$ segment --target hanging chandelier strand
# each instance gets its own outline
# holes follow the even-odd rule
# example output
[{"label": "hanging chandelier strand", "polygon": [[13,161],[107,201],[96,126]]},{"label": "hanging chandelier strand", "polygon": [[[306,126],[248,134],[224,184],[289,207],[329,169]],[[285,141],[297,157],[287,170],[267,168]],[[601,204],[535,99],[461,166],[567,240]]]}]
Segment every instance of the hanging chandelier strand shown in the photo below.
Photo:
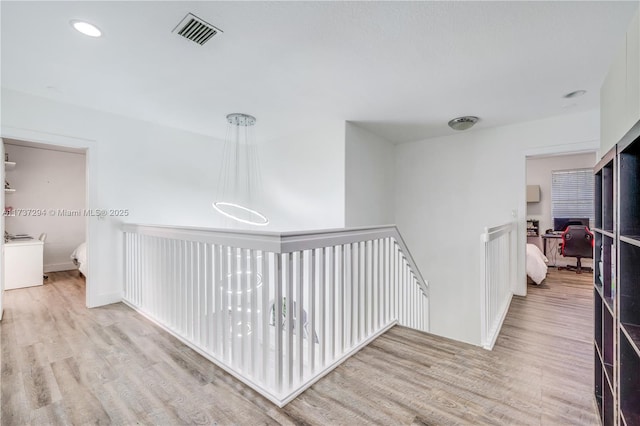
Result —
[{"label": "hanging chandelier strand", "polygon": [[256,122],[255,117],[246,114],[235,113],[227,115],[227,134],[223,151],[223,163],[220,169],[220,174],[218,182],[217,201],[212,202],[214,209],[226,217],[241,223],[259,226],[267,225],[269,221],[266,216],[254,208],[256,200],[253,194],[260,189],[260,174],[257,148],[250,142],[253,138],[253,127]]}]

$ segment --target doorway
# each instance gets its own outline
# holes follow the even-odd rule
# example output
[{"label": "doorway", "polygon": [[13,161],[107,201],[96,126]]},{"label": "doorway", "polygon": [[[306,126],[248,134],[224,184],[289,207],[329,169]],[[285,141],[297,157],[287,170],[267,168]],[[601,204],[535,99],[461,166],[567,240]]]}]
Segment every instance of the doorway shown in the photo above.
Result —
[{"label": "doorway", "polygon": [[[593,227],[593,168],[596,162],[596,151],[585,152],[526,156],[526,174],[527,196],[526,212],[527,224],[527,248],[526,267],[529,282],[539,283],[541,272],[534,270],[542,267],[536,258],[539,254],[547,260],[546,268],[561,268],[577,264],[576,258],[562,256],[560,244],[561,238],[560,222],[563,218],[580,219]],[[586,268],[592,267],[592,259],[584,258],[581,265]],[[531,277],[534,273],[538,277]]]},{"label": "doorway", "polygon": [[[86,157],[84,149],[35,144],[19,140],[5,139],[5,186],[10,185],[11,191],[5,193],[5,230],[10,239],[5,248],[5,256],[9,257],[6,262],[10,264],[15,247],[26,245],[34,239],[43,243],[43,270],[45,275],[50,272],[64,271],[77,269],[70,256],[82,244],[86,241]],[[19,277],[15,277],[17,281],[5,282],[5,289],[15,288],[19,283]],[[13,269],[15,265],[5,265],[5,270]]]},{"label": "doorway", "polygon": [[[58,271],[73,268],[77,273],[77,267],[71,258],[75,244],[83,238],[86,242],[86,252],[89,258],[92,251],[89,243],[97,225],[85,215],[88,206],[95,205],[95,160],[91,153],[95,148],[95,141],[17,129],[4,128],[0,145],[4,161],[0,165],[0,173],[6,177],[8,188],[16,191],[3,191],[3,207],[8,208],[3,215],[1,230],[14,234],[27,234],[35,240],[43,237],[42,254],[42,274],[46,275],[48,271]],[[27,172],[39,165],[50,172],[54,170],[55,179],[47,179],[40,176],[40,183],[48,187],[51,196],[46,203],[39,202],[34,206],[24,204],[24,196],[29,191],[20,191],[19,186],[26,183],[31,186],[36,179]],[[25,223],[25,217],[44,214],[65,219],[60,229],[50,228],[54,232],[43,232],[36,229],[38,221],[31,221],[30,225]],[[76,158],[74,173],[68,173],[66,181],[63,175],[55,175],[54,157]],[[93,278],[86,267],[85,272],[86,277],[85,294],[85,302],[88,307],[95,305]],[[0,316],[3,308],[5,285],[4,267],[0,278]],[[4,265],[7,246],[3,238],[0,262]],[[39,154],[29,160],[28,152]],[[65,190],[71,186],[75,186],[75,191]],[[9,158],[4,155],[7,147]],[[82,193],[78,198],[78,187]]]}]

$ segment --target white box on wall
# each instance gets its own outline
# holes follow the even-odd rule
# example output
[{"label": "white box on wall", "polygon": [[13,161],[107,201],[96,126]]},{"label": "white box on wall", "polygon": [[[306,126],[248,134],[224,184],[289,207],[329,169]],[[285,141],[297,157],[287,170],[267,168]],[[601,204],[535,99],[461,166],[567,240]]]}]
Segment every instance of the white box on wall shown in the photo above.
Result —
[{"label": "white box on wall", "polygon": [[527,203],[534,202],[540,202],[540,186],[538,185],[527,185],[526,196]]}]

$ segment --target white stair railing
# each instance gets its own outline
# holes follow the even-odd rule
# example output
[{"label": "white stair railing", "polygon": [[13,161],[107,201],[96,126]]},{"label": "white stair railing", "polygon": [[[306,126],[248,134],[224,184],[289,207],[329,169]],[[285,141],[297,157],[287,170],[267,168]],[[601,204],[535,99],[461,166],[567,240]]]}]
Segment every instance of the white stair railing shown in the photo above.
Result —
[{"label": "white stair railing", "polygon": [[429,331],[429,303],[427,287],[395,226],[301,233],[258,233],[219,230],[138,225],[124,225],[125,241],[125,276],[124,301],[209,359],[278,405],[282,407],[350,356],[396,323],[423,331]]},{"label": "white stair railing", "polygon": [[512,286],[514,282],[515,264],[517,257],[515,238],[514,223],[509,223],[499,226],[485,229],[481,236],[481,343],[484,348],[491,350],[495,343],[507,313],[513,295]]}]

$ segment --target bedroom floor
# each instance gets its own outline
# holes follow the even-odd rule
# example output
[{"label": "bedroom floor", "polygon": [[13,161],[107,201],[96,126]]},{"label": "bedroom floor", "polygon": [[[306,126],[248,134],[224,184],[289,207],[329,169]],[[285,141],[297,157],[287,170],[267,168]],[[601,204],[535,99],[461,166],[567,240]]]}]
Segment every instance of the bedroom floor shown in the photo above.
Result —
[{"label": "bedroom floor", "polygon": [[527,298],[515,297],[493,351],[399,327],[391,329],[281,410],[122,304],[92,309],[84,308],[84,281],[76,272],[50,273],[48,285],[5,292],[5,317],[0,324],[1,348],[1,424],[78,424],[95,423],[118,424],[382,424],[391,425],[482,424],[581,424],[599,424],[591,394],[593,378],[592,317],[592,275],[552,269],[541,286],[530,285]]}]

